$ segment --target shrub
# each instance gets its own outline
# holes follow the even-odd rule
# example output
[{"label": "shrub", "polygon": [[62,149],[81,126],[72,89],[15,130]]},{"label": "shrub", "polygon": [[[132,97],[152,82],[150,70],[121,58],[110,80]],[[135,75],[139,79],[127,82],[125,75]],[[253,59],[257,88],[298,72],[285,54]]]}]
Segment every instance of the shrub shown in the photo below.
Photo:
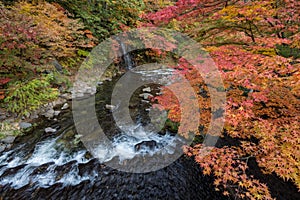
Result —
[{"label": "shrub", "polygon": [[38,79],[34,79],[25,83],[18,81],[11,87],[10,92],[4,100],[4,103],[6,103],[7,110],[11,112],[16,113],[19,115],[28,115],[30,111],[33,111],[39,108],[43,104],[44,104],[50,100],[55,99],[58,95],[58,90],[50,87],[50,82],[55,78],[51,74],[44,77]]}]

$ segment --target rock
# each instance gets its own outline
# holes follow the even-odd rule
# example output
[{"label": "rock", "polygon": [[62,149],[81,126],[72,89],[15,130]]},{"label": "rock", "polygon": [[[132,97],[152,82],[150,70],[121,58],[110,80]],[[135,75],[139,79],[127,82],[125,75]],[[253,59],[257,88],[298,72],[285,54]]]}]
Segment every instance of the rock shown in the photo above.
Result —
[{"label": "rock", "polygon": [[72,94],[68,93],[65,93],[59,96],[62,98],[63,98],[67,100],[72,100]]},{"label": "rock", "polygon": [[7,121],[5,122],[10,123],[14,123],[16,121],[12,118],[10,118],[5,120]]},{"label": "rock", "polygon": [[20,124],[19,122],[19,127],[22,129],[26,129],[32,127],[32,124],[30,123],[25,122],[21,122]]},{"label": "rock", "polygon": [[53,133],[57,131],[56,129],[50,127],[46,127],[48,128],[45,128],[45,133]]},{"label": "rock", "polygon": [[79,99],[84,97],[84,94],[82,93],[74,93],[72,96],[72,98],[76,98],[75,99],[79,98]]},{"label": "rock", "polygon": [[7,117],[7,113],[4,109],[0,108],[0,120],[5,119]]},{"label": "rock", "polygon": [[58,125],[53,125],[52,128],[57,130],[61,128],[61,126],[57,124]]},{"label": "rock", "polygon": [[64,105],[60,108],[63,110],[65,110],[69,108],[69,104],[68,103],[64,103]]},{"label": "rock", "polygon": [[58,116],[59,115],[61,111],[54,111],[54,116]]},{"label": "rock", "polygon": [[146,103],[147,104],[151,102],[147,100],[143,100],[142,98],[141,102],[144,103]]},{"label": "rock", "polygon": [[66,103],[66,99],[62,98],[58,98],[58,99],[52,102],[51,104],[53,108],[60,105],[64,103]]},{"label": "rock", "polygon": [[99,86],[103,84],[104,83],[100,81],[96,83],[98,84],[97,85]]},{"label": "rock", "polygon": [[151,88],[149,87],[145,88],[141,91],[145,92],[149,92],[150,93],[151,92]]},{"label": "rock", "polygon": [[92,91],[92,87],[88,86],[86,86],[85,91]]},{"label": "rock", "polygon": [[144,99],[146,100],[150,98],[148,97],[153,97],[153,95],[148,93],[143,93],[138,96],[145,98]]},{"label": "rock", "polygon": [[0,144],[0,153],[4,151],[6,149],[6,145],[4,144]]},{"label": "rock", "polygon": [[13,131],[14,130],[20,130],[20,128],[21,128],[19,123],[15,122],[14,122],[12,123],[11,123]]},{"label": "rock", "polygon": [[36,119],[40,116],[38,116],[38,112],[36,111],[30,114],[30,119]]},{"label": "rock", "polygon": [[106,104],[105,107],[106,109],[110,110],[114,110],[116,106],[112,105],[110,105]]},{"label": "rock", "polygon": [[1,114],[0,112],[0,120],[2,120],[6,119],[6,114]]},{"label": "rock", "polygon": [[139,151],[140,150],[144,147],[146,147],[150,149],[151,150],[152,150],[157,146],[157,142],[155,140],[151,140],[149,141],[143,141],[139,143],[134,146],[135,151]]},{"label": "rock", "polygon": [[2,139],[1,140],[2,143],[9,144],[13,143],[16,137],[14,136],[8,136]]},{"label": "rock", "polygon": [[56,69],[59,73],[63,74],[63,68],[58,62],[55,58],[52,63]]},{"label": "rock", "polygon": [[53,108],[52,108],[48,110],[44,113],[42,115],[49,119],[53,118],[54,116],[55,111],[54,110]]},{"label": "rock", "polygon": [[74,139],[75,135],[75,132],[71,129],[69,130],[64,134],[62,138],[69,141],[73,139]]},{"label": "rock", "polygon": [[33,171],[31,174],[34,175],[43,174],[41,173],[46,173],[49,166],[56,164],[54,163],[56,162],[48,162],[50,163],[46,163],[39,166],[35,169]]}]

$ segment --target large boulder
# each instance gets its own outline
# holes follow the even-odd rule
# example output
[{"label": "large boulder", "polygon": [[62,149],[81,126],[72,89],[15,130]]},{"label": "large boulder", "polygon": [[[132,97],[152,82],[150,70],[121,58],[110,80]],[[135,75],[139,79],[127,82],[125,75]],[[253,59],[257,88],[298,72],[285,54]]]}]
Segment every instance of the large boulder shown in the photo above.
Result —
[{"label": "large boulder", "polygon": [[135,151],[139,151],[143,148],[150,148],[148,149],[152,150],[157,147],[157,142],[155,140],[152,140],[148,141],[143,141],[139,143],[137,143],[134,147]]}]

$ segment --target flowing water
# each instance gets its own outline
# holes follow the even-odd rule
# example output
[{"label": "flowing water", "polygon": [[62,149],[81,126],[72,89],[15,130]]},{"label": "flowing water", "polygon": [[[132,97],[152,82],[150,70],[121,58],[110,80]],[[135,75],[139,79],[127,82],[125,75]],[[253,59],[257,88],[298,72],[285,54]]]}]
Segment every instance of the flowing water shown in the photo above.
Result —
[{"label": "flowing water", "polygon": [[[46,122],[37,128],[29,135],[18,138],[16,143],[11,150],[1,153],[0,158],[0,196],[4,199],[226,199],[214,190],[211,177],[204,177],[199,168],[192,159],[182,156],[170,165],[156,171],[145,173],[132,173],[122,172],[105,165],[107,161],[118,159],[120,162],[133,159],[137,156],[150,156],[159,152],[166,156],[172,155],[181,139],[172,133],[158,134],[145,129],[143,125],[141,113],[136,114],[137,122],[134,126],[128,127],[123,132],[113,125],[112,113],[105,108],[105,104],[109,103],[108,95],[114,81],[107,82],[102,85],[97,94],[97,102],[99,120],[112,139],[112,145],[110,149],[100,146],[98,148],[100,159],[93,158],[78,139],[74,139],[76,131],[70,111],[61,114],[57,122]],[[144,141],[155,141],[157,145],[153,148],[143,147],[137,152],[134,145]],[[48,135],[44,133],[44,128],[49,126],[60,127],[56,133]],[[165,70],[156,69],[153,73],[165,76],[171,73],[169,69]],[[144,74],[144,78],[148,79],[149,72],[134,72]],[[144,111],[145,107],[139,102],[137,107]]]},{"label": "flowing water", "polygon": [[133,67],[134,66],[134,62],[132,60],[128,50],[126,47],[126,44],[119,38],[117,38],[118,43],[119,41],[121,54],[122,56],[123,54],[124,64],[126,68],[126,69],[131,70]]}]

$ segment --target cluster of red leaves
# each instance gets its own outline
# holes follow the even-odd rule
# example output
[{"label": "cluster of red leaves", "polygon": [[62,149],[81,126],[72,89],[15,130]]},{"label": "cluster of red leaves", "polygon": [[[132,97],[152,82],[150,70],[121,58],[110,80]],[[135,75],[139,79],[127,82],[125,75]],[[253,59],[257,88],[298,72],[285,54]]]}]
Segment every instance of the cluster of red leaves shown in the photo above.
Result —
[{"label": "cluster of red leaves", "polygon": [[[242,47],[236,46],[232,47],[228,46],[222,46],[210,52],[222,73],[224,82],[227,92],[227,96],[226,119],[225,128],[229,136],[243,140],[239,156],[250,155],[255,157],[259,165],[268,173],[274,172],[286,180],[292,180],[300,189],[299,174],[299,163],[300,159],[299,150],[299,140],[297,136],[299,133],[299,127],[297,124],[298,116],[300,115],[299,100],[295,95],[300,90],[295,87],[300,82],[298,68],[292,65],[292,60],[281,57],[276,55],[272,56],[268,56],[261,54],[253,53],[253,51],[245,51]],[[252,137],[259,140],[258,144],[248,142]],[[286,141],[282,140],[282,137],[286,137]],[[268,196],[268,192],[263,195]],[[221,155],[220,159],[223,159]]]},{"label": "cluster of red leaves", "polygon": [[[215,186],[225,189],[225,195],[233,189],[238,193],[232,194],[241,198],[260,199],[272,199],[267,186],[246,175],[248,158],[253,156],[266,174],[274,172],[285,180],[291,180],[300,189],[300,178],[299,130],[300,102],[299,98],[300,86],[299,59],[281,57],[277,51],[277,45],[285,44],[291,47],[299,47],[300,2],[295,0],[289,1],[285,0],[241,1],[179,0],[174,5],[165,8],[157,12],[146,15],[145,19],[150,20],[153,24],[166,26],[185,32],[201,42],[210,53],[222,75],[227,96],[225,131],[229,136],[240,140],[242,145],[238,147],[211,148],[200,145],[186,149],[187,155],[193,156],[203,169],[205,174],[212,174],[216,177]],[[192,84],[200,99],[202,90],[205,84],[193,70],[193,69],[184,63],[179,62],[179,66],[173,67],[179,70]],[[176,113],[179,105],[167,91],[163,96],[157,98],[172,114],[170,118],[176,121],[180,120],[181,114]],[[209,99],[203,101],[199,100],[199,107],[204,106],[208,111],[211,105],[205,104]],[[210,115],[206,113],[208,122],[204,123],[206,127],[209,123]],[[251,142],[253,138],[257,139],[257,143]]]},{"label": "cluster of red leaves", "polygon": [[6,40],[1,43],[1,49],[5,48],[12,49],[25,49],[30,42],[36,42],[36,37],[37,33],[36,28],[31,25],[32,22],[30,18],[25,16],[19,15],[13,15],[13,13],[6,9],[2,7],[1,10],[1,37],[6,38],[4,39]]},{"label": "cluster of red leaves", "polygon": [[143,17],[149,20],[153,21],[153,23],[157,25],[166,24],[170,22],[170,21],[174,19],[179,20],[185,20],[186,18],[190,18],[201,17],[202,19],[203,14],[207,13],[211,13],[219,7],[221,7],[227,3],[224,1],[204,0],[206,1],[200,0],[179,0],[173,5],[165,7],[165,8],[153,13],[149,13]]},{"label": "cluster of red leaves", "polygon": [[260,199],[271,199],[270,194],[266,185],[253,178],[246,175],[248,157],[240,157],[243,155],[243,151],[237,147],[230,147],[216,148],[204,146],[200,144],[193,147],[185,147],[184,152],[189,156],[194,156],[196,161],[198,162],[203,169],[203,174],[208,175],[213,174],[215,178],[214,184],[218,187],[224,190],[223,195],[229,195],[229,194],[238,196],[239,198]]},{"label": "cluster of red leaves", "polygon": [[11,79],[9,78],[0,78],[0,100],[4,99],[5,97],[5,91],[2,90],[2,87],[8,83],[8,81],[9,83]]},{"label": "cluster of red leaves", "polygon": [[0,24],[0,49],[2,53],[1,58],[1,69],[6,71],[15,70],[10,67],[25,65],[24,60],[28,60],[32,62],[38,61],[40,58],[40,48],[36,45],[37,41],[37,33],[38,31],[36,26],[33,26],[33,21],[30,17],[23,15],[18,14],[14,9],[8,9],[0,4],[0,13],[1,17]]},{"label": "cluster of red leaves", "polygon": [[[255,147],[254,145],[244,144],[245,151],[250,152],[255,156],[260,166],[264,169],[266,173],[270,173],[274,172],[278,175],[285,180],[291,180],[297,184],[300,184],[300,177],[299,175],[300,171],[299,167],[300,157],[300,143],[299,134],[300,130],[299,123],[299,115],[294,117],[294,121],[292,121],[288,118],[281,118],[272,120],[261,120],[256,122],[254,126],[254,136],[259,139],[259,144]],[[254,151],[253,147],[257,148]],[[250,145],[253,146],[249,149]]]},{"label": "cluster of red leaves", "polygon": [[[211,119],[211,102],[209,98],[208,88],[204,83],[204,81],[200,74],[198,70],[184,59],[180,58],[177,65],[168,66],[176,70],[176,75],[174,75],[174,80],[171,86],[162,87],[162,95],[155,98],[158,102],[164,109],[168,110],[168,118],[175,122],[182,122],[181,119],[189,119],[190,123],[182,124],[179,128],[178,132],[183,135],[185,135],[189,132],[192,131],[196,133],[200,133],[198,129],[195,129],[188,125],[193,124],[192,120],[198,119],[199,121],[195,123],[200,123],[206,129],[201,131],[206,131]],[[190,86],[193,88],[194,94],[189,93],[186,87],[183,87],[182,83],[182,79],[187,80]],[[193,98],[197,98],[197,105],[187,103],[179,100],[180,99],[184,99]],[[168,89],[168,87],[174,88],[177,91],[176,94],[171,90]],[[195,112],[195,109],[199,109],[199,112]],[[179,79],[178,81],[175,79]]]}]

